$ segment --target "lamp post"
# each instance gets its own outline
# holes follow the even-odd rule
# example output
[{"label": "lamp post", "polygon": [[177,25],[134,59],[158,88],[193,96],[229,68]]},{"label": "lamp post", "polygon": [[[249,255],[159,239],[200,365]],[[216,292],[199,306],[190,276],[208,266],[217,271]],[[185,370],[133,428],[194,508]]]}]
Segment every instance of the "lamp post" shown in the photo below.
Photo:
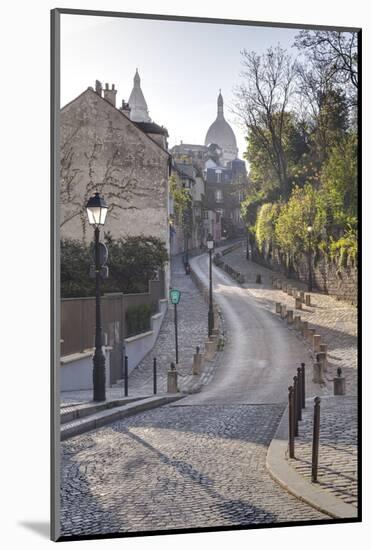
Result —
[{"label": "lamp post", "polygon": [[209,338],[212,334],[212,331],[214,327],[213,299],[212,288],[212,254],[214,247],[214,242],[213,238],[210,233],[207,238],[207,246],[209,253],[209,299],[208,322],[208,334]]},{"label": "lamp post", "polygon": [[313,227],[309,224],[307,228],[308,234],[308,265],[309,269],[308,274],[308,291],[311,292],[312,290],[313,285],[312,276],[312,233]]},{"label": "lamp post", "polygon": [[96,192],[88,201],[86,207],[89,223],[94,227],[95,247],[95,270],[96,292],[96,320],[95,343],[95,351],[93,359],[93,397],[94,401],[106,401],[105,384],[105,357],[102,350],[102,332],[101,309],[101,266],[99,245],[100,231],[100,227],[104,225],[108,208],[103,198]]}]

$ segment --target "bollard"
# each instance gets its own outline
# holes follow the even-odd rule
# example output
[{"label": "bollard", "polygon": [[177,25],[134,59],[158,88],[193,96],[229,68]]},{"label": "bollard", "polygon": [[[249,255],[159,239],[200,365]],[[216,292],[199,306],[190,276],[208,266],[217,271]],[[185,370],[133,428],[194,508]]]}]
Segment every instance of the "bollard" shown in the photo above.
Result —
[{"label": "bollard", "polygon": [[157,392],[157,361],[156,357],[154,357],[153,362],[153,392],[156,396]]},{"label": "bollard", "polygon": [[293,295],[293,291],[292,287],[288,285],[287,288],[287,294],[291,296]]},{"label": "bollard", "polygon": [[282,284],[282,291],[286,293],[287,291],[287,284],[288,283],[284,282]]},{"label": "bollard", "polygon": [[293,311],[291,310],[287,310],[287,322],[288,324],[292,324],[293,322]]},{"label": "bollard", "polygon": [[326,353],[327,356],[328,347],[327,344],[323,343],[320,344],[320,349],[319,351]]},{"label": "bollard", "polygon": [[306,337],[308,328],[308,321],[302,321],[301,324],[301,331],[304,338]]},{"label": "bollard", "polygon": [[314,408],[313,431],[312,454],[312,468],[311,479],[313,483],[317,482],[318,464],[319,443],[320,427],[320,401],[321,401],[319,397],[315,397],[314,402]]},{"label": "bollard", "polygon": [[124,394],[126,398],[128,395],[128,356],[125,355],[124,370]]},{"label": "bollard", "polygon": [[282,282],[279,278],[276,282],[276,288],[278,289],[282,289]]},{"label": "bollard", "polygon": [[295,300],[295,309],[297,309],[301,310],[302,308],[302,303],[300,297],[296,297]]},{"label": "bollard", "polygon": [[297,408],[298,406],[297,412],[298,416],[298,420],[301,421],[302,419],[302,392],[301,369],[299,366],[297,369],[297,377],[298,393]]},{"label": "bollard", "polygon": [[314,334],[313,337],[313,351],[315,352],[319,352],[320,350],[320,346],[321,336],[317,334]]},{"label": "bollard", "polygon": [[324,382],[322,376],[322,370],[321,366],[318,362],[313,364],[313,380],[312,378],[313,383],[323,384]]},{"label": "bollard", "polygon": [[276,313],[280,314],[281,312],[281,303],[276,302]]},{"label": "bollard", "polygon": [[283,304],[281,306],[281,318],[284,319],[285,319],[287,314],[286,306],[287,305]]},{"label": "bollard", "polygon": [[294,453],[294,444],[295,446],[294,440],[295,428],[294,405],[294,391],[291,385],[288,389],[289,416],[289,458],[295,458]]},{"label": "bollard", "polygon": [[296,438],[299,434],[298,429],[298,382],[296,374],[293,378],[294,383],[293,388],[294,386],[294,415],[295,419],[294,428],[294,434]]},{"label": "bollard", "polygon": [[304,291],[300,291],[299,296],[302,303],[304,303],[305,299],[305,295]]},{"label": "bollard", "polygon": [[337,375],[338,376],[333,379],[334,385],[334,395],[345,395],[345,377],[342,377],[342,369],[338,367],[337,371]]},{"label": "bollard", "polygon": [[300,330],[301,328],[301,317],[299,316],[295,316],[294,319],[294,327],[296,330]]},{"label": "bollard", "polygon": [[315,329],[311,328],[308,328],[307,331],[307,339],[313,349],[313,338],[315,334]]},{"label": "bollard", "polygon": [[311,306],[311,296],[310,294],[306,294],[305,297],[305,305],[307,306]]},{"label": "bollard", "polygon": [[258,273],[256,276],[256,284],[261,284],[262,282],[261,274]]},{"label": "bollard", "polygon": [[321,368],[321,372],[322,374],[327,370],[326,361],[326,354],[323,352],[319,352],[318,354],[317,352],[316,359],[319,364],[320,364]]},{"label": "bollard", "polygon": [[302,408],[305,408],[305,363],[301,363],[302,377]]},{"label": "bollard", "polygon": [[298,292],[296,288],[293,287],[292,290],[292,294],[293,298],[296,298],[297,296],[297,292]]},{"label": "bollard", "polygon": [[168,370],[167,383],[167,393],[176,393],[178,392],[178,388],[177,381],[178,374],[175,368],[175,364],[172,362],[170,366],[170,370]]},{"label": "bollard", "polygon": [[214,358],[215,352],[215,342],[211,340],[209,340],[205,342],[205,359],[209,361],[210,361]]},{"label": "bollard", "polygon": [[193,359],[192,374],[195,375],[199,375],[201,371],[202,361],[202,356],[200,353],[200,348],[198,345],[196,348],[196,354],[193,355]]}]

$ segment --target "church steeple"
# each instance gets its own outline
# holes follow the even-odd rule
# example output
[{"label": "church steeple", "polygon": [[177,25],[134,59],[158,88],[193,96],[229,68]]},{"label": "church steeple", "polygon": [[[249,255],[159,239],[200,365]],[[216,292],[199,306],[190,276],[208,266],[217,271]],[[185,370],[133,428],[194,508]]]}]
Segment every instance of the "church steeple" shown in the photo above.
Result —
[{"label": "church steeple", "polygon": [[221,93],[221,89],[219,89],[219,93],[217,101],[217,117],[220,118],[224,118],[223,105],[223,98]]},{"label": "church steeple", "polygon": [[151,122],[148,111],[148,107],[141,89],[141,81],[138,70],[137,68],[134,77],[134,85],[128,101],[131,110],[130,113],[130,119],[136,122]]}]

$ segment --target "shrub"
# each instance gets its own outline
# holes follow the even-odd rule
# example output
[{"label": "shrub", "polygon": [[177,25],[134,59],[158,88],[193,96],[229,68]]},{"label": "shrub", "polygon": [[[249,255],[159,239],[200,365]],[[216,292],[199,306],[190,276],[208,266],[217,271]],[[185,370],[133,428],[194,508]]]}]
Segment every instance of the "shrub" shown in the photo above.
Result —
[{"label": "shrub", "polygon": [[152,311],[151,305],[147,304],[141,304],[137,305],[129,306],[126,313],[127,336],[131,336],[142,333],[147,331],[151,329],[150,322]]}]

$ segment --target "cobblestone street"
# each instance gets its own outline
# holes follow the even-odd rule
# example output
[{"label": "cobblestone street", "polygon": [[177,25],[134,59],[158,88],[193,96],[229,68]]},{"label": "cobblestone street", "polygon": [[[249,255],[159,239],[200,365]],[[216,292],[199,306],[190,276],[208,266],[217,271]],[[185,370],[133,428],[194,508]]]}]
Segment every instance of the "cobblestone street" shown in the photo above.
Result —
[{"label": "cobblestone street", "polygon": [[[311,327],[316,328],[316,333],[321,335],[322,341],[328,343],[328,378],[331,379],[335,376],[337,368],[341,367],[346,380],[348,395],[357,395],[357,308],[345,302],[337,300],[330,296],[316,292],[312,292],[312,306],[303,305],[303,309],[297,312],[303,321],[308,321]],[[249,293],[273,313],[275,312],[275,303],[279,302],[294,310],[294,299],[281,290],[273,289],[271,283],[272,276],[288,281],[297,288],[306,290],[306,285],[298,281],[286,279],[284,276],[251,261],[246,261],[245,255],[246,249],[241,248],[232,252],[225,257],[225,261],[234,268],[245,275],[246,282],[243,286],[248,289]],[[262,275],[262,285],[255,284],[257,272]]]},{"label": "cobblestone street", "polygon": [[95,432],[76,437],[62,444],[62,482],[61,505],[62,531],[64,535],[175,529],[294,521],[319,520],[328,518],[285,492],[269,476],[265,467],[266,451],[284,407],[280,405],[212,405],[187,406],[179,405],[164,407],[136,415]]},{"label": "cobblestone street", "polygon": [[[266,453],[286,405],[287,383],[299,363],[308,358],[293,336],[244,290],[215,271],[215,298],[223,311],[225,327],[230,334],[224,353],[219,355],[214,374],[201,392],[184,398],[176,403],[135,415],[84,435],[77,436],[62,443],[62,481],[61,504],[62,530],[63,535],[158,530],[328,519],[325,515],[293,497],[272,480],[266,468]],[[180,373],[189,376],[192,355],[196,345],[202,345],[206,336],[207,307],[191,280],[179,265],[174,266],[172,284],[182,290],[183,310],[179,307],[181,362]],[[155,354],[165,373],[173,356],[172,310],[169,310],[154,351],[131,375],[129,388],[152,387],[152,358]],[[208,257],[201,256],[192,261],[192,267],[200,278],[207,281]]]},{"label": "cobblestone street", "polygon": [[[326,386],[321,388],[325,396],[321,402],[321,417],[318,480],[319,487],[344,502],[357,507],[358,474],[357,469],[357,437],[358,433],[357,400],[357,310],[354,306],[318,292],[311,292],[311,306],[304,306],[299,312],[302,320],[308,321],[328,346],[328,369],[326,375]],[[227,255],[225,259],[228,264],[245,275],[244,288],[268,311],[275,315],[275,303],[279,302],[294,310],[294,299],[281,290],[273,289],[271,283],[272,275],[278,276],[275,272],[245,259],[246,250],[240,248]],[[294,468],[309,482],[311,478],[311,464],[313,421],[313,403],[303,411],[303,419],[299,424],[299,436],[295,441],[295,460],[289,460],[290,465]],[[346,396],[333,396],[333,379],[339,366],[346,381]],[[306,348],[313,362],[314,354],[306,340],[298,333],[281,321],[288,331],[295,334],[302,346]],[[303,283],[286,279],[297,288],[307,288]],[[262,284],[255,284],[257,272],[262,275]],[[307,374],[312,370],[307,368]]]},{"label": "cobblestone street", "polygon": [[[354,397],[332,396],[321,399],[321,423],[318,474],[318,486],[328,491],[344,502],[357,506],[357,488],[358,483],[357,460],[357,403]],[[303,419],[300,423],[299,436],[295,442],[295,454],[296,460],[289,460],[290,464],[310,482],[311,476],[311,463],[313,424],[313,407],[308,405],[303,412]]]},{"label": "cobblestone street", "polygon": [[[218,357],[213,361],[205,362],[201,377],[192,375],[192,359],[198,345],[203,351],[204,343],[207,338],[207,323],[208,307],[190,276],[186,276],[180,256],[172,258],[171,279],[171,286],[181,291],[181,301],[178,307],[178,327],[179,363],[177,367],[179,379],[179,387],[181,391],[193,391],[201,385],[207,384],[211,379],[218,362]],[[158,393],[166,392],[167,372],[171,363],[175,361],[174,307],[169,304],[155,345],[152,350],[129,375],[129,395],[151,395],[153,391],[153,357],[157,358],[157,385]],[[70,403],[87,402],[92,399],[92,391],[79,391],[61,392],[61,403],[65,405]],[[107,399],[116,399],[124,397],[124,387],[119,387],[107,388]]]}]

